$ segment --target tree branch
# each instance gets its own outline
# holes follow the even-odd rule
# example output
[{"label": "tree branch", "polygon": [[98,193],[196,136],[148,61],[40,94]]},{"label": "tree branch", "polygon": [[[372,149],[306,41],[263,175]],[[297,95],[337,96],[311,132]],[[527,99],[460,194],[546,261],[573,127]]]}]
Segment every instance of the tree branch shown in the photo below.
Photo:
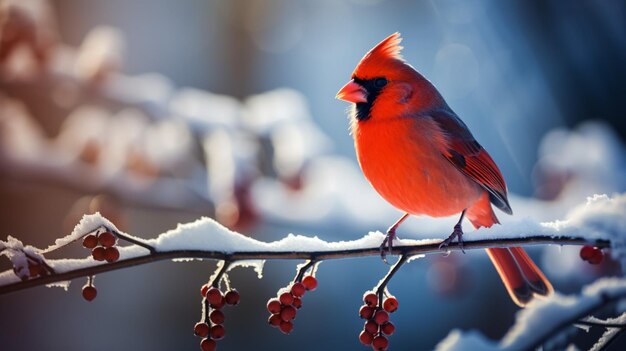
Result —
[{"label": "tree branch", "polygon": [[537,333],[535,339],[530,341],[525,349],[530,350],[536,350],[542,345],[550,339],[559,334],[562,330],[571,326],[574,324],[587,324],[581,319],[589,316],[611,303],[618,301],[626,297],[626,293],[622,293],[611,296],[602,295],[602,298],[585,309],[568,319],[564,320],[552,325],[547,325],[542,331]]},{"label": "tree branch", "polygon": [[[195,250],[180,250],[147,252],[146,255],[125,259],[110,263],[93,262],[93,266],[76,269],[0,286],[0,295],[42,285],[50,284],[96,274],[154,262],[163,260],[182,259],[186,258],[223,260],[229,262],[243,260],[266,259],[298,259],[315,261],[380,255],[380,250],[378,246],[370,248],[362,248],[346,250],[311,251],[254,251],[230,252]],[[487,240],[464,241],[464,250],[481,249],[499,247],[523,246],[549,244],[560,245],[579,245],[592,244],[600,248],[610,247],[610,241],[597,241],[592,243],[583,238],[563,236],[556,237],[540,235],[521,238],[506,238]],[[460,247],[456,243],[440,250],[438,242],[436,243],[393,247],[392,254],[408,257],[421,254],[445,253],[449,251],[460,251]]]},{"label": "tree branch", "polygon": [[[390,269],[383,279],[377,285],[374,290],[377,295],[378,299],[378,307],[382,307],[384,299],[384,295],[387,285],[391,279],[395,274],[409,258],[409,255],[403,254],[400,258],[394,265],[390,267]],[[464,248],[463,243],[457,247],[464,253]]]}]

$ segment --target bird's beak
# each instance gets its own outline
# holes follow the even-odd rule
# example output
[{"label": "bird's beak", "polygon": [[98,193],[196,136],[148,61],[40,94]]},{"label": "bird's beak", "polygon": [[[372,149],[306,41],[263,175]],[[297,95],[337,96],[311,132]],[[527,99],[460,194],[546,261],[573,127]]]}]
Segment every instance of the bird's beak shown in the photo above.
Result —
[{"label": "bird's beak", "polygon": [[367,93],[365,89],[360,85],[353,80],[350,80],[347,84],[343,86],[337,94],[335,98],[349,102],[356,103],[363,102],[367,102]]}]

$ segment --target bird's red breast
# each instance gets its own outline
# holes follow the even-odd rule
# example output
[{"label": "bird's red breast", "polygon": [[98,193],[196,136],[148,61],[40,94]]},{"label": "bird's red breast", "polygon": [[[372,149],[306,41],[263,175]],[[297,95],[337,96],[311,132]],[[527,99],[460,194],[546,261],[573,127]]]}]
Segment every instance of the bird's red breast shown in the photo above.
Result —
[{"label": "bird's red breast", "polygon": [[427,118],[414,118],[410,116],[399,116],[378,123],[373,120],[369,123],[353,123],[353,132],[356,152],[359,163],[365,176],[380,195],[397,208],[414,215],[426,215],[435,217],[448,216],[458,213],[469,207],[478,200],[484,190],[456,169],[454,165],[445,159],[439,150],[448,144],[436,123]]}]

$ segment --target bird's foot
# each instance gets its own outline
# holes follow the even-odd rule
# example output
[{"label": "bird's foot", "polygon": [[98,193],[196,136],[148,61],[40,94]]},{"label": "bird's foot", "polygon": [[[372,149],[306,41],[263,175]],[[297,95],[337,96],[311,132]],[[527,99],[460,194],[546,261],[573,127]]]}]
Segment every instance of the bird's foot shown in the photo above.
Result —
[{"label": "bird's foot", "polygon": [[380,247],[380,254],[382,261],[386,264],[390,264],[387,260],[387,253],[390,254],[392,253],[393,245],[393,240],[394,240],[396,236],[395,234],[395,230],[388,230],[385,237],[385,238],[381,244]]},{"label": "bird's foot", "polygon": [[460,223],[459,223],[454,226],[454,230],[453,231],[448,238],[446,238],[439,246],[439,250],[448,246],[453,242],[455,238],[458,238],[458,245],[463,253],[465,253],[464,249],[463,232],[462,227]]}]

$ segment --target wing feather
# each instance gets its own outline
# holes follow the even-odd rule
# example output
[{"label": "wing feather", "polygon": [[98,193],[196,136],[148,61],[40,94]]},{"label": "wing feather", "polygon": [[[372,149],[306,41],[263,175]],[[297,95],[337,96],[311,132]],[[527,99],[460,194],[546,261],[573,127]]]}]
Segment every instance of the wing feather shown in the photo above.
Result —
[{"label": "wing feather", "polygon": [[447,158],[457,169],[469,177],[484,188],[489,194],[490,202],[507,214],[512,214],[512,210],[508,201],[506,184],[502,175],[499,169],[487,151],[476,141],[467,127],[452,111],[446,110],[439,110],[428,115],[436,122],[447,136],[449,141],[448,150],[443,151],[443,156]]}]

